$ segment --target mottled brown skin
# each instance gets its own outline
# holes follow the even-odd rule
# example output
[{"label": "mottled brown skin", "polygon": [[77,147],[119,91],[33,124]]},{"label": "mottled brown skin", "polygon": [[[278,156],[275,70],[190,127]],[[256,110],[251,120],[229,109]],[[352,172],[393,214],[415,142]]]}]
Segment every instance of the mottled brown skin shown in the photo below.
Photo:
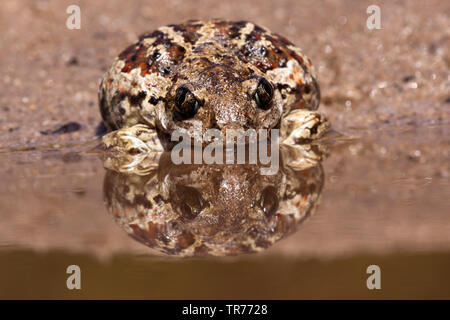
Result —
[{"label": "mottled brown skin", "polygon": [[[122,131],[121,137],[136,137],[126,129],[136,125],[144,125],[146,130],[152,130],[161,140],[163,147],[167,149],[164,141],[175,129],[185,132],[198,141],[207,129],[216,128],[223,132],[227,129],[262,129],[281,128],[282,139],[293,143],[322,136],[329,126],[326,118],[316,112],[321,97],[314,70],[309,59],[296,47],[286,39],[252,23],[243,21],[233,22],[219,20],[203,21],[192,20],[183,24],[167,26],[141,36],[138,42],[125,49],[115,60],[104,76],[99,91],[100,108],[103,120],[111,133],[103,138],[106,147],[116,147],[118,131]],[[175,100],[177,89],[183,86],[188,88],[199,102],[200,107],[193,117],[183,118],[175,109]],[[255,90],[263,77],[273,86],[273,97],[267,109],[260,109],[255,100]],[[148,147],[160,150],[160,145]]]},{"label": "mottled brown skin", "polygon": [[257,252],[267,249],[276,242],[295,231],[297,226],[314,212],[319,200],[324,181],[323,170],[319,162],[305,170],[298,171],[284,165],[276,175],[260,175],[260,165],[172,165],[169,154],[164,152],[159,161],[159,165],[145,174],[124,173],[108,170],[104,183],[104,197],[109,212],[117,223],[134,239],[150,247],[171,255],[183,256],[234,255]]}]

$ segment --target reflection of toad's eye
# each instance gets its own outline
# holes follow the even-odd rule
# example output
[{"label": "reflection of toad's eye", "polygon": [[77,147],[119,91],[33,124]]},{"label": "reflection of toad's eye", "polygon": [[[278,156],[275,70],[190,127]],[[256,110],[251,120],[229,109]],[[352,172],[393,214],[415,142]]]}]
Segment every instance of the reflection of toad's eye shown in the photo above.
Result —
[{"label": "reflection of toad's eye", "polygon": [[254,95],[254,98],[259,108],[264,109],[262,110],[267,110],[271,107],[272,103],[273,93],[273,87],[271,83],[264,78],[262,78],[259,83],[257,87],[256,91]]},{"label": "reflection of toad's eye", "polygon": [[259,202],[259,204],[263,211],[267,218],[275,214],[277,209],[278,209],[279,201],[278,197],[277,190],[276,188],[272,186],[268,186],[262,191],[261,196]]},{"label": "reflection of toad's eye", "polygon": [[203,209],[205,205],[205,201],[202,196],[198,190],[192,187],[180,185],[177,185],[176,190],[180,203],[180,208],[182,217],[188,220],[192,220],[196,218],[200,214]]},{"label": "reflection of toad's eye", "polygon": [[183,119],[187,119],[193,117],[197,112],[200,107],[200,103],[191,91],[185,86],[181,86],[176,90],[175,101],[175,107],[176,111]]}]

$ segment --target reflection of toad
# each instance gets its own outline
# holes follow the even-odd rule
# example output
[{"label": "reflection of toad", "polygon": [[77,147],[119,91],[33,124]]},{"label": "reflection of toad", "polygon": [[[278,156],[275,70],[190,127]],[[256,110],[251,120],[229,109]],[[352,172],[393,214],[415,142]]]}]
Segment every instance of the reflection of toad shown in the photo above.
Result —
[{"label": "reflection of toad", "polygon": [[168,254],[184,256],[231,255],[261,251],[295,230],[296,225],[312,214],[321,192],[324,181],[323,170],[320,163],[303,170],[295,170],[283,164],[275,175],[261,175],[259,165],[236,164],[228,165],[173,165],[169,153],[163,153],[159,159],[159,165],[142,173],[122,173],[108,169],[104,183],[104,194],[108,210],[116,222],[136,240]]}]

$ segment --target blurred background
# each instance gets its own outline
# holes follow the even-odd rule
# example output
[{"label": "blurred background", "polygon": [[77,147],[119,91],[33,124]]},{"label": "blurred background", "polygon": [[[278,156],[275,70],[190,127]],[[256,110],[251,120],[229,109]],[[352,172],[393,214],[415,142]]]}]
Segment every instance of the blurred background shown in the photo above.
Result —
[{"label": "blurred background", "polygon": [[[3,0],[0,10],[0,92],[0,298],[236,298],[274,299],[321,298],[450,298],[450,76],[450,3],[446,1],[242,1],[89,1]],[[332,155],[324,161],[325,181],[321,202],[315,214],[292,235],[259,254],[225,258],[185,259],[164,256],[129,238],[110,218],[103,203],[102,189],[104,170],[98,155],[77,152],[93,140],[100,120],[97,98],[99,80],[117,54],[141,34],[163,25],[182,22],[194,18],[217,18],[252,21],[286,37],[300,47],[310,57],[318,72],[322,96],[320,110],[328,116],[339,135],[331,141]],[[69,291],[66,287],[66,266],[78,264],[82,271],[82,291]],[[368,291],[366,268],[372,264],[378,264],[382,271],[382,290]],[[81,8],[81,30],[68,30],[66,7],[74,4]],[[374,4],[381,8],[381,30],[368,30],[366,8]],[[49,133],[71,122],[70,132]]]}]

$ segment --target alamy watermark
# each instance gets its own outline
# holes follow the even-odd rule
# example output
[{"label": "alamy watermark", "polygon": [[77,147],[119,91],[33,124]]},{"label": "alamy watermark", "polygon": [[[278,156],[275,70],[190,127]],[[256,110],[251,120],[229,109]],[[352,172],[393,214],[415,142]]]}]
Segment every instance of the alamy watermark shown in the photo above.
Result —
[{"label": "alamy watermark", "polygon": [[367,267],[366,272],[366,273],[371,275],[367,278],[366,285],[369,290],[379,289],[378,290],[382,289],[381,288],[381,270],[379,266],[377,265],[371,265]]},{"label": "alamy watermark", "polygon": [[[227,129],[225,133],[225,139],[220,130],[216,129],[208,129],[202,136],[203,141],[193,140],[188,133],[180,130],[175,130],[171,136],[171,141],[180,142],[172,148],[171,155],[171,159],[174,164],[225,164],[255,164],[270,165],[267,167],[261,167],[260,171],[262,175],[272,175],[277,173],[279,169],[279,129],[273,129],[269,130],[263,129],[256,130],[252,129],[245,130],[241,129]],[[203,149],[202,142],[208,143]]]},{"label": "alamy watermark", "polygon": [[80,290],[81,288],[81,270],[79,266],[77,265],[71,265],[67,267],[66,272],[66,273],[71,275],[66,279],[66,285],[69,290],[73,290],[75,289]]},{"label": "alamy watermark", "polygon": [[67,7],[66,12],[66,13],[70,15],[66,20],[66,27],[71,30],[77,29],[81,29],[81,10],[79,6],[77,5],[71,5]]},{"label": "alamy watermark", "polygon": [[366,13],[371,15],[367,18],[366,23],[366,25],[369,30],[377,29],[381,29],[381,10],[379,6],[375,5],[371,5],[366,9]]}]

